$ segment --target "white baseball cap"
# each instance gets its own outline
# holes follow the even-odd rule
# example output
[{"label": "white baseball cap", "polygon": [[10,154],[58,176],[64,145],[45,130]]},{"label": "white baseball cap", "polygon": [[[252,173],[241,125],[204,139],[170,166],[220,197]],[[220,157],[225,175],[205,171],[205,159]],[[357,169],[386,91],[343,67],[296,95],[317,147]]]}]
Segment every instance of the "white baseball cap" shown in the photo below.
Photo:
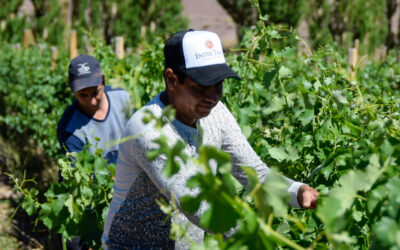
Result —
[{"label": "white baseball cap", "polygon": [[184,74],[200,85],[207,86],[217,83],[227,78],[234,78],[241,79],[226,63],[221,42],[217,34],[209,31],[195,31],[191,29],[187,31],[181,31],[172,35],[166,42],[164,48],[165,64],[165,68],[170,68],[181,71]]}]

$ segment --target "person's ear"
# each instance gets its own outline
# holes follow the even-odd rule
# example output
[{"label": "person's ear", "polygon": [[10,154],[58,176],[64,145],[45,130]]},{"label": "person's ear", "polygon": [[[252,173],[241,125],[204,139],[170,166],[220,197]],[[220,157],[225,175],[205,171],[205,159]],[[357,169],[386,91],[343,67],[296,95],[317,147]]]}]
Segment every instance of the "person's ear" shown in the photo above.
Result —
[{"label": "person's ear", "polygon": [[165,80],[169,90],[174,90],[177,83],[178,84],[179,84],[179,80],[177,76],[171,68],[167,68],[166,70],[165,68],[164,74]]}]

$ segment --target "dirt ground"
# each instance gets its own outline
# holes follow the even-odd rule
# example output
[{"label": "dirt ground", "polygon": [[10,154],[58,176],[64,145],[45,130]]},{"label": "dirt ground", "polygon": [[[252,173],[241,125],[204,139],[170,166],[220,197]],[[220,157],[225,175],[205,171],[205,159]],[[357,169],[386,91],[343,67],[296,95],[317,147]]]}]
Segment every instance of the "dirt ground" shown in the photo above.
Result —
[{"label": "dirt ground", "polygon": [[44,249],[44,244],[38,241],[48,237],[48,233],[43,231],[43,228],[37,227],[36,230],[33,230],[32,218],[29,218],[22,210],[18,210],[16,214],[11,218],[17,206],[18,197],[12,189],[8,182],[2,174],[0,180],[0,249]]},{"label": "dirt ground", "polygon": [[181,0],[184,7],[183,13],[190,21],[189,27],[198,30],[207,30],[212,31],[218,34],[222,41],[224,48],[232,48],[237,44],[238,40],[236,33],[236,25],[233,20],[218,2],[217,0]]},{"label": "dirt ground", "polygon": [[[27,174],[27,177],[34,178],[38,182],[37,189],[41,188],[46,189],[45,183],[49,183],[59,176],[54,162],[48,161],[43,152],[34,142],[23,137],[19,138],[9,138],[4,134],[7,134],[4,127],[0,127],[0,223],[0,249],[60,249],[60,241],[55,234],[50,234],[48,230],[41,224],[34,226],[34,216],[28,216],[22,208],[16,210],[20,203],[22,197],[13,188],[13,184],[5,173],[13,173],[21,182],[24,170]],[[23,144],[20,140],[24,140]]]},{"label": "dirt ground", "polygon": [[19,249],[19,241],[17,237],[13,233],[13,222],[9,218],[13,211],[9,196],[12,191],[10,187],[4,184],[4,182],[0,182],[0,239],[0,249]]},{"label": "dirt ground", "polygon": [[33,217],[30,217],[21,209],[16,210],[19,201],[21,197],[16,194],[12,189],[7,177],[3,173],[0,176],[0,249],[14,250],[15,249],[44,249],[49,246],[49,232],[42,226],[35,227],[33,223]]}]

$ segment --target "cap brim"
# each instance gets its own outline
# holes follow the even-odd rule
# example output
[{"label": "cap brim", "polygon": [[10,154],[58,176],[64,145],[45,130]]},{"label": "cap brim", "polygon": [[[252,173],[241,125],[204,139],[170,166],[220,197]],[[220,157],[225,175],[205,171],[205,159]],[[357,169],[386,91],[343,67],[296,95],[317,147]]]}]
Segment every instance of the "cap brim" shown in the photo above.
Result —
[{"label": "cap brim", "polygon": [[70,83],[71,88],[73,92],[77,92],[78,91],[85,88],[97,86],[101,84],[102,84],[103,80],[102,76],[98,76],[100,77],[90,77],[86,78],[76,79]]},{"label": "cap brim", "polygon": [[227,64],[223,63],[224,64],[219,64],[202,67],[193,68],[189,69],[181,69],[181,71],[195,82],[203,86],[209,86],[219,82],[227,78],[235,78],[239,80],[241,80],[241,79]]}]

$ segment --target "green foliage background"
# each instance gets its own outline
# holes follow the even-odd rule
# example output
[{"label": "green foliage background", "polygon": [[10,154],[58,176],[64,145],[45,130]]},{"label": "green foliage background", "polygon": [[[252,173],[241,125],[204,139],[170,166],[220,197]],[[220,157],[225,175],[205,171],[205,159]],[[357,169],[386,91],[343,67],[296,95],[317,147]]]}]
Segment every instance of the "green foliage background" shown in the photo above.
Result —
[{"label": "green foliage background", "polygon": [[[325,46],[313,51],[311,56],[302,55],[297,49],[298,35],[276,25],[256,7],[258,20],[255,26],[244,31],[239,48],[226,53],[228,64],[244,79],[240,81],[230,79],[225,81],[223,101],[231,110],[249,141],[264,162],[287,176],[310,184],[322,193],[318,209],[314,211],[287,209],[284,187],[276,176],[263,184],[259,183],[255,174],[251,169],[243,167],[251,183],[245,193],[237,194],[238,187],[229,174],[230,166],[229,155],[204,145],[199,152],[198,166],[206,170],[188,183],[189,187],[202,189],[199,197],[188,197],[180,201],[187,212],[194,212],[200,199],[206,199],[215,209],[204,214],[201,225],[217,233],[207,235],[202,245],[192,244],[196,249],[227,249],[243,247],[269,249],[281,247],[321,249],[386,248],[400,248],[400,209],[398,198],[400,191],[400,100],[399,95],[400,73],[396,50],[391,50],[385,62],[370,61],[352,77],[346,59],[334,46]],[[56,132],[57,121],[72,98],[66,79],[67,66],[69,60],[67,50],[61,49],[56,71],[51,70],[50,49],[48,43],[42,48],[14,48],[6,40],[0,50],[0,104],[5,108],[0,111],[0,123],[3,133],[9,137],[34,138],[50,158],[60,158]],[[76,169],[67,158],[61,158],[58,163],[65,178],[64,182],[55,184],[46,192],[44,202],[36,190],[26,186],[26,181],[16,180],[16,188],[26,196],[20,206],[52,230],[58,231],[66,238],[79,234],[84,236],[86,244],[97,249],[100,245],[100,236],[111,194],[113,166],[106,166],[105,161],[84,151],[76,157]],[[133,54],[121,60],[116,58],[111,47],[103,44],[94,31],[90,43],[107,77],[107,84],[123,87],[131,93],[134,107],[140,108],[165,87],[162,76],[163,64],[163,37],[158,35],[141,44],[140,54]],[[174,224],[172,235],[177,238],[186,236],[184,228]],[[164,171],[171,175],[180,169],[172,159]],[[209,171],[209,158],[219,162],[217,175]],[[220,234],[235,225],[238,229],[228,240]],[[163,148],[169,157],[176,159],[169,148]],[[171,212],[172,208],[165,204],[161,206],[165,212]],[[164,138],[160,138],[159,145],[167,145]],[[347,13],[359,10],[342,8]],[[84,230],[90,230],[91,234],[85,234]]]},{"label": "green foliage background", "polygon": [[124,36],[126,47],[135,48],[142,40],[146,41],[150,41],[152,37],[159,36],[164,37],[172,32],[186,28],[189,21],[181,16],[182,8],[179,0],[166,1],[156,0],[149,1],[125,0],[112,1],[92,0],[33,0],[33,16],[22,16],[18,14],[19,9],[23,2],[22,0],[14,1],[8,1],[2,0],[0,3],[2,7],[0,14],[0,20],[5,22],[5,30],[0,33],[0,40],[7,41],[11,43],[21,43],[23,40],[23,30],[31,27],[38,42],[45,42],[52,45],[63,46],[68,42],[69,30],[76,29],[78,33],[80,48],[90,44],[87,32],[90,31],[94,36],[104,39],[106,43],[110,44],[114,36]]},{"label": "green foliage background", "polygon": [[364,0],[346,1],[313,0],[308,2],[308,12],[305,17],[309,24],[310,40],[313,46],[316,47],[336,42],[346,48],[354,46],[354,40],[359,39],[361,43],[361,48],[363,53],[371,53],[375,48],[385,44],[392,48],[393,45],[389,38],[389,25],[391,16],[387,15],[389,11],[387,1]]},{"label": "green foliage background", "polygon": [[[241,38],[244,34],[246,28],[253,26],[259,19],[257,9],[252,2],[258,3],[262,13],[269,16],[267,23],[282,24],[293,29],[302,29],[303,34],[307,36],[307,39],[313,48],[316,49],[324,45],[335,43],[339,48],[346,49],[354,46],[354,39],[359,39],[361,43],[360,47],[363,53],[372,53],[374,48],[384,45],[391,47],[398,45],[398,38],[399,34],[393,34],[390,30],[390,25],[391,19],[397,18],[394,15],[397,5],[396,0],[377,1],[373,0],[357,0],[351,1],[333,0],[283,0],[278,2],[271,0],[257,0],[253,1],[241,0],[237,1],[231,0],[217,0],[227,11],[232,17],[238,26],[238,33]],[[299,27],[302,22],[306,26]]]}]

